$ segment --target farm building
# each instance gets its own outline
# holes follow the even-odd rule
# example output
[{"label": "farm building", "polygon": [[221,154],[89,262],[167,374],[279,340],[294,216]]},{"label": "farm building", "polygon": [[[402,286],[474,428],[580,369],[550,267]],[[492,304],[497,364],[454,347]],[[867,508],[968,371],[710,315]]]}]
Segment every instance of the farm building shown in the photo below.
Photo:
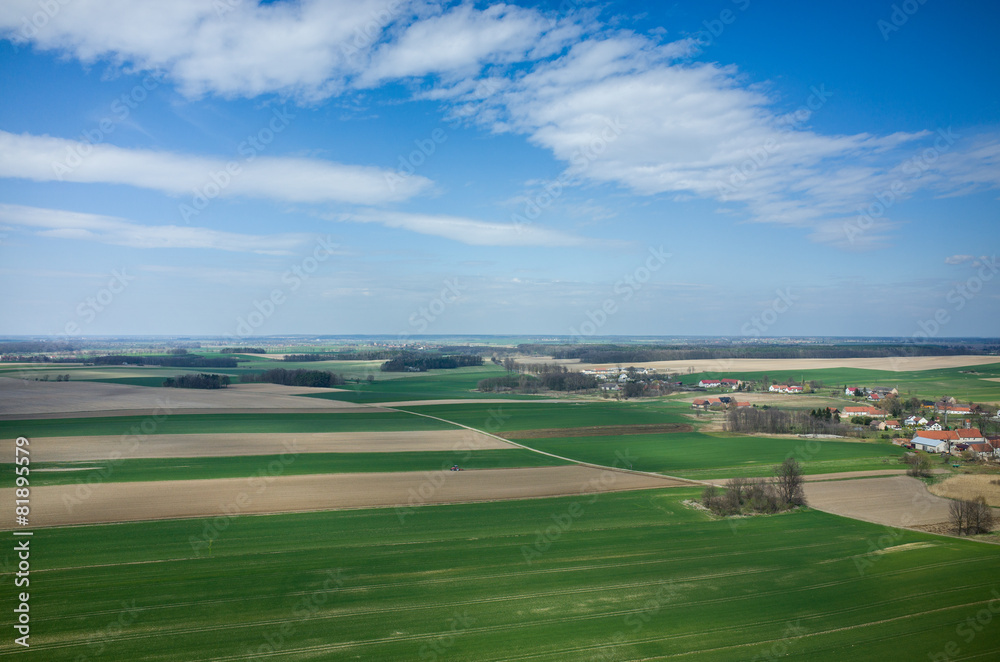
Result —
[{"label": "farm building", "polygon": [[885,418],[889,415],[886,411],[870,406],[848,406],[844,408],[843,412],[845,416],[852,417],[858,416],[876,418]]}]

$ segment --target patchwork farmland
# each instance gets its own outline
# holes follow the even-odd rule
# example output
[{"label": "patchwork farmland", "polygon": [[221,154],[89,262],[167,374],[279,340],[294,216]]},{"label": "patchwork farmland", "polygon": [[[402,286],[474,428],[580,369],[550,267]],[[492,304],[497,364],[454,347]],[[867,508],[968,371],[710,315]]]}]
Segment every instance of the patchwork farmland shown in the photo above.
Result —
[{"label": "patchwork farmland", "polygon": [[[350,404],[330,393],[234,388],[218,406],[150,412],[158,388],[114,383],[122,409],[100,409],[87,382],[64,383],[34,404],[36,415],[16,417],[12,405],[0,406],[0,429],[9,451],[16,436],[29,438],[32,461],[31,649],[23,651],[6,639],[0,653],[41,660],[434,659],[474,660],[839,659],[915,659],[960,647],[961,659],[984,659],[1000,652],[1000,619],[966,641],[956,634],[969,619],[1000,617],[1000,596],[992,580],[1000,569],[996,546],[863,521],[807,508],[779,515],[726,520],[691,506],[708,480],[765,475],[786,456],[799,458],[809,479],[824,479],[816,500],[837,513],[837,485],[863,484],[856,476],[898,475],[902,450],[889,444],[735,435],[704,431],[681,400],[606,401],[459,397],[469,378],[457,373],[425,392],[437,375],[394,378],[396,401],[373,389]],[[0,465],[0,491],[5,503],[14,503],[14,465]],[[58,412],[58,400],[79,385],[75,411]],[[316,403],[282,412],[289,399]],[[8,550],[3,567],[16,568],[16,555]],[[0,388],[15,389],[17,381],[0,379]]]}]

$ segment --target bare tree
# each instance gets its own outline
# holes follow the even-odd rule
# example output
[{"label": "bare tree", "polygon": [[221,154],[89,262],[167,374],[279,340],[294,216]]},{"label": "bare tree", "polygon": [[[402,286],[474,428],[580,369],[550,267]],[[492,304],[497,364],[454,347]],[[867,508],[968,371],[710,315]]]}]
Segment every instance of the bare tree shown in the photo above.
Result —
[{"label": "bare tree", "polygon": [[993,514],[991,509],[986,503],[984,497],[980,496],[972,500],[959,500],[953,501],[950,507],[950,520],[956,532],[960,535],[974,535],[980,533],[989,533],[993,527]]},{"label": "bare tree", "polygon": [[931,475],[931,463],[929,457],[923,453],[915,453],[906,457],[906,461],[909,466],[907,470],[907,475],[914,477],[926,477]]},{"label": "bare tree", "polygon": [[780,503],[794,506],[805,505],[806,502],[803,489],[803,478],[801,465],[793,458],[788,458],[781,464],[773,468],[775,486]]}]

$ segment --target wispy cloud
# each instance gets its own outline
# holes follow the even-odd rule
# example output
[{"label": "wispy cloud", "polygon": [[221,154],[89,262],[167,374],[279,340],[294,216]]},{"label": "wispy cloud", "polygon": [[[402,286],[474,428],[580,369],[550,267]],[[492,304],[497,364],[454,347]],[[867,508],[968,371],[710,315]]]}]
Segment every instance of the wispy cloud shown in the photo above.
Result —
[{"label": "wispy cloud", "polygon": [[201,227],[166,225],[141,225],[121,218],[53,209],[4,204],[0,204],[0,221],[16,226],[34,229],[36,234],[46,237],[89,241],[135,248],[191,248],[278,255],[291,254],[313,238],[303,234],[253,235],[224,232]]},{"label": "wispy cloud", "polygon": [[390,170],[369,166],[348,165],[317,159],[255,156],[251,159],[229,160],[161,151],[122,148],[106,144],[91,144],[60,138],[0,131],[0,176],[45,181],[121,184],[156,190],[170,194],[189,194],[213,186],[217,196],[242,196],[292,202],[340,202],[363,204],[405,200],[429,188],[432,181],[418,175],[413,175],[389,185]]},{"label": "wispy cloud", "polygon": [[528,246],[559,247],[597,245],[597,241],[554,230],[543,228],[536,225],[519,225],[511,223],[495,223],[455,216],[393,212],[371,210],[360,213],[326,216],[331,220],[364,223],[377,223],[387,227],[403,229],[422,234],[441,237],[474,246]]}]

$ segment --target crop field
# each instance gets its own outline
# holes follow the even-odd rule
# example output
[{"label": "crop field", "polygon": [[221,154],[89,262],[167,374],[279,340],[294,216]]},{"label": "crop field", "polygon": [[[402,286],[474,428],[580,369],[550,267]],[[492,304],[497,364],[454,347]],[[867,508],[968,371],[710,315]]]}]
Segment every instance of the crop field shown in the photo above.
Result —
[{"label": "crop field", "polygon": [[303,413],[289,414],[277,413],[255,414],[177,414],[160,416],[158,421],[154,416],[124,416],[81,418],[17,420],[0,421],[0,438],[31,437],[59,437],[68,436],[182,434],[293,432],[343,432],[413,430],[435,430],[454,429],[448,423],[395,411],[374,411],[361,413]]},{"label": "crop field", "polygon": [[785,438],[712,435],[693,432],[689,433],[617,436],[595,436],[568,438],[517,439],[520,444],[573,459],[609,466],[619,457],[628,457],[634,470],[658,472],[680,477],[698,479],[769,475],[772,467],[792,455],[802,464],[804,473],[811,474],[902,468],[899,459],[905,452],[902,448],[885,443],[863,443]]},{"label": "crop field", "polygon": [[[911,371],[872,370],[853,368],[841,368],[798,370],[777,370],[766,372],[706,372],[683,376],[684,383],[695,382],[706,377],[728,377],[746,380],[760,381],[765,375],[772,380],[819,381],[824,383],[823,394],[839,386],[881,386],[898,388],[901,396],[935,400],[945,396],[950,396],[962,401],[989,402],[1000,403],[1000,382],[994,380],[1000,377],[1000,362],[982,365]],[[842,388],[837,395],[844,393]]]},{"label": "crop field", "polygon": [[[344,392],[319,394],[312,397],[363,403],[460,398],[474,399],[502,397],[512,399],[537,399],[541,397],[533,395],[482,393],[476,390],[478,382],[483,379],[500,376],[507,373],[496,365],[448,370],[434,370],[423,373],[377,373],[375,382],[352,383],[342,387]],[[385,379],[390,375],[399,375],[395,378]]]},{"label": "crop field", "polygon": [[[367,472],[436,471],[456,464],[471,470],[565,465],[569,463],[548,456],[517,448],[503,450],[398,452],[390,453],[295,453],[294,461],[283,462],[283,454],[224,457],[157,458],[125,459],[113,463],[75,462],[38,463],[32,464],[32,485],[37,486],[106,482],[125,482],[253,477],[276,461],[285,475],[329,474]],[[0,468],[0,487],[14,487],[14,464],[2,464]]]},{"label": "crop field", "polygon": [[676,403],[651,402],[577,401],[579,402],[478,404],[403,406],[400,410],[433,416],[488,431],[503,436],[504,431],[596,426],[625,424],[634,425],[681,423],[691,422],[683,414],[685,408]]},{"label": "crop field", "polygon": [[[1000,557],[991,546],[908,531],[896,532],[887,543],[884,528],[811,511],[729,522],[713,520],[680,504],[697,491],[674,489],[554,499],[425,507],[402,519],[393,509],[187,520],[51,529],[37,532],[32,542],[32,647],[18,658],[32,660],[438,659],[443,660],[763,660],[924,659],[957,645],[963,659],[989,659],[1000,653],[1000,605],[996,585]],[[0,655],[14,655],[15,647],[8,637],[0,645]],[[208,536],[212,546],[194,544]]]}]

